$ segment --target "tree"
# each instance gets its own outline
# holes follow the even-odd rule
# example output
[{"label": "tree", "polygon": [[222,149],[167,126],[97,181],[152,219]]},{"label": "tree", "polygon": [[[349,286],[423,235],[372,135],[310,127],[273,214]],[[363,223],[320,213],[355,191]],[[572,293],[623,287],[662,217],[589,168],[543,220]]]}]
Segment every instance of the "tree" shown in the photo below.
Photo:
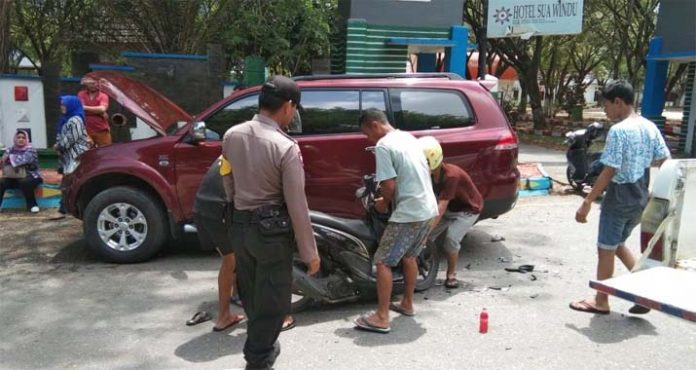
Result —
[{"label": "tree", "polygon": [[51,143],[55,136],[55,123],[60,115],[58,99],[60,91],[60,75],[61,65],[65,58],[73,38],[77,35],[83,34],[90,21],[95,18],[95,0],[14,0],[11,4],[12,8],[11,13],[10,33],[12,40],[12,47],[32,61],[43,77],[44,93],[47,127],[47,137]]},{"label": "tree", "polygon": [[110,43],[133,44],[139,49],[151,53],[176,53],[195,54],[203,52],[208,44],[220,31],[225,23],[231,20],[223,18],[227,9],[235,0],[100,0],[100,7],[103,15],[99,18],[104,20],[98,30],[101,35],[109,39]]},{"label": "tree", "polygon": [[569,56],[569,51],[568,44],[572,42],[570,37],[557,37],[555,38],[546,38],[544,41],[545,44],[542,51],[542,58],[540,71],[545,90],[545,104],[546,116],[550,118],[554,116],[556,112],[557,102],[562,100],[562,98],[566,93],[570,80],[568,76],[571,63]]},{"label": "tree", "polygon": [[8,0],[0,0],[0,73],[9,73],[10,69],[10,54],[11,50],[10,39],[10,8],[11,2]]},{"label": "tree", "polygon": [[228,22],[222,35],[222,40],[232,63],[237,62],[250,55],[259,56],[265,59],[267,64],[274,73],[284,73],[295,74],[311,72],[311,59],[328,56],[332,28],[337,22],[336,18],[337,0],[282,0],[268,1],[238,0],[235,6],[229,8]]},{"label": "tree", "polygon": [[611,67],[611,79],[626,78],[637,90],[641,83],[646,63],[645,58],[648,52],[650,40],[655,32],[657,17],[656,9],[660,0],[599,0],[591,3],[597,7],[593,15],[601,19],[605,32],[605,43],[610,40],[608,53],[610,57]]},{"label": "tree", "polygon": [[[545,128],[545,119],[542,108],[542,96],[539,84],[539,71],[544,41],[542,36],[535,36],[528,40],[517,38],[487,39],[491,50],[497,54],[508,64],[514,67],[517,72],[521,84],[529,97],[535,129]],[[486,19],[483,18],[483,8],[480,0],[465,1],[464,13],[463,17],[465,22],[469,24],[475,35],[482,37],[481,29]]]}]

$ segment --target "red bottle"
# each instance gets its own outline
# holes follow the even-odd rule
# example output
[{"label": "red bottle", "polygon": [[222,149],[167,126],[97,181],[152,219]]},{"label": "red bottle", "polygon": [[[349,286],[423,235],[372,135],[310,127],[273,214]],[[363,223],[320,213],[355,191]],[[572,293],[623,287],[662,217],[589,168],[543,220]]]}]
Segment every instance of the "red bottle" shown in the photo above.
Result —
[{"label": "red bottle", "polygon": [[479,332],[483,334],[487,333],[488,329],[488,313],[487,311],[484,307],[480,314],[480,325]]}]

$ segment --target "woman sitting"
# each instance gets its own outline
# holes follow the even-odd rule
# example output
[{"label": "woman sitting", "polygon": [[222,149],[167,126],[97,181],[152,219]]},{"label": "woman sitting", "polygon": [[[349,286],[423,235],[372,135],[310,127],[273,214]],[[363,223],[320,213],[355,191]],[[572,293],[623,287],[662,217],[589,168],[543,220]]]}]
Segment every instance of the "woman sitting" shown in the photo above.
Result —
[{"label": "woman sitting", "polygon": [[32,146],[29,141],[29,136],[27,132],[23,130],[17,130],[14,137],[13,146],[4,153],[1,160],[3,172],[0,182],[0,209],[6,189],[20,189],[24,196],[27,209],[34,214],[40,211],[35,196],[35,190],[43,181],[39,173],[38,158],[37,152]]}]

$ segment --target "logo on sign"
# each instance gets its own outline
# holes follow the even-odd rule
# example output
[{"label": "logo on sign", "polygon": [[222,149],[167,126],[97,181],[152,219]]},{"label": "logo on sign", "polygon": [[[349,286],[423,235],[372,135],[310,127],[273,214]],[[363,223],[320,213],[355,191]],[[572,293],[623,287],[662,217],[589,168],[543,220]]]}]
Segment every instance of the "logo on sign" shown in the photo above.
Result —
[{"label": "logo on sign", "polygon": [[499,22],[502,24],[505,24],[505,22],[510,22],[510,19],[512,16],[510,9],[506,9],[505,7],[501,7],[500,11],[496,9],[494,17],[496,23]]}]

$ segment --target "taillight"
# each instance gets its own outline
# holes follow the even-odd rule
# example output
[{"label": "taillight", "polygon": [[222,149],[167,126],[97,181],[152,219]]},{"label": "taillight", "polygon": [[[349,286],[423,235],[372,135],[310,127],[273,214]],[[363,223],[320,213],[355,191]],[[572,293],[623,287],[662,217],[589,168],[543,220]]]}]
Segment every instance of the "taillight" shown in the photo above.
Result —
[{"label": "taillight", "polygon": [[509,150],[518,148],[518,142],[517,138],[513,132],[507,129],[506,132],[502,134],[498,141],[498,142],[494,148],[496,150]]},{"label": "taillight", "polygon": [[[642,215],[641,222],[641,252],[643,252],[647,249],[648,244],[655,234],[662,221],[667,217],[669,208],[669,201],[658,198],[651,198],[646,207]],[[663,242],[664,238],[662,235],[656,242],[651,253],[648,258],[659,261],[663,261],[664,257]]]}]

